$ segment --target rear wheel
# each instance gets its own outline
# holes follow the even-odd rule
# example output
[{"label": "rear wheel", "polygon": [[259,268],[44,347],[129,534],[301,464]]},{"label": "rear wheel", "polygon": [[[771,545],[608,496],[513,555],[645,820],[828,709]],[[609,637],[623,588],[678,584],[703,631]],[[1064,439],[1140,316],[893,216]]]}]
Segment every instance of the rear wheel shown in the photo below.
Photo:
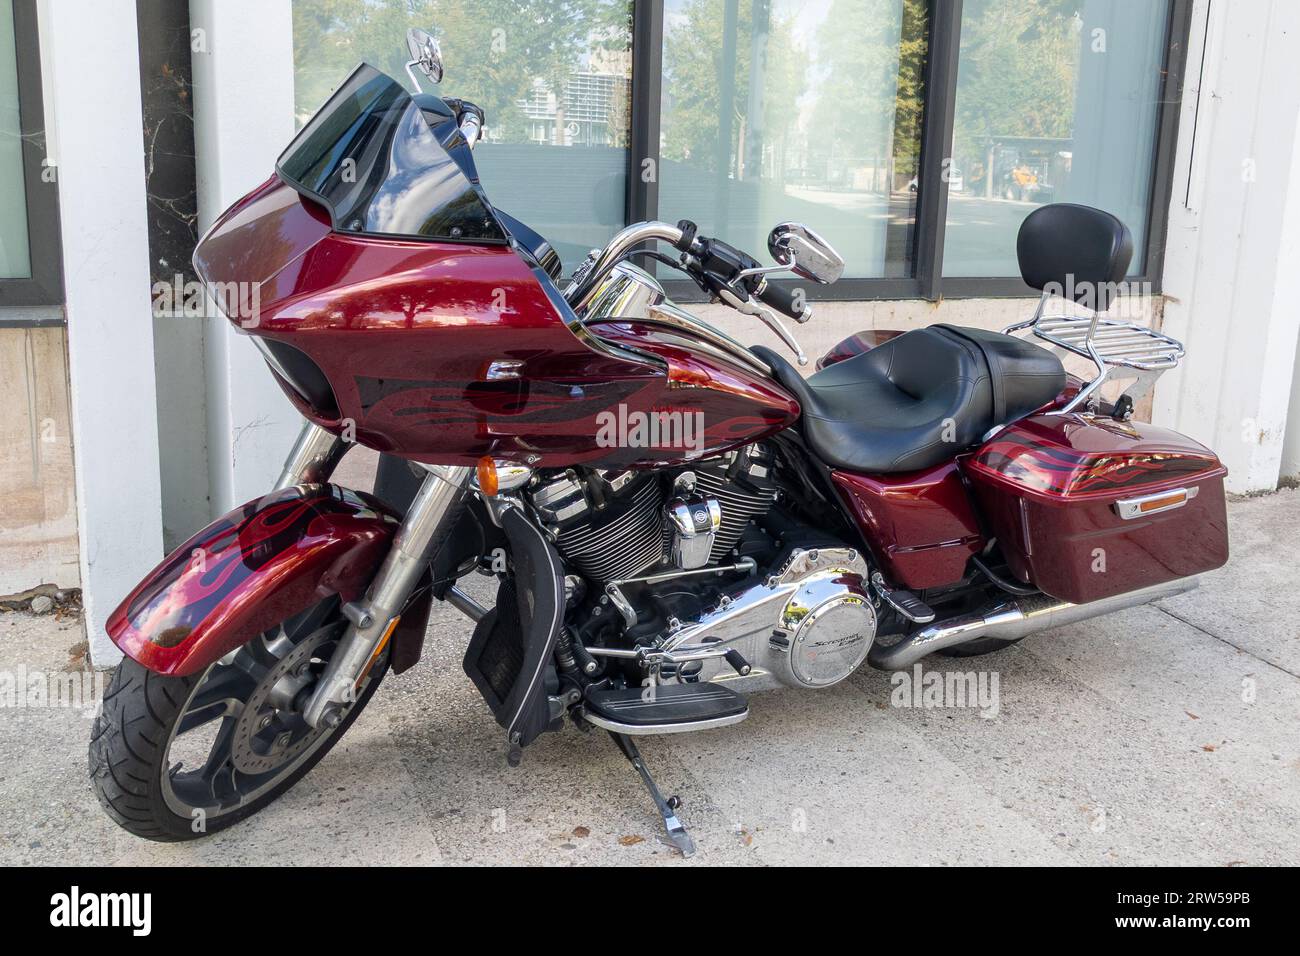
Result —
[{"label": "rear wheel", "polygon": [[388,666],[387,649],[364,679],[356,698],[334,727],[313,728],[302,719],[301,709],[347,627],[333,598],[259,636],[198,674],[186,677],[161,677],[128,658],[120,664],[105,692],[102,710],[94,722],[88,756],[92,783],[102,806],[119,825],[140,837],[161,841],[190,840],[228,827],[263,808],[305,775],[343,735],[375,692]]}]

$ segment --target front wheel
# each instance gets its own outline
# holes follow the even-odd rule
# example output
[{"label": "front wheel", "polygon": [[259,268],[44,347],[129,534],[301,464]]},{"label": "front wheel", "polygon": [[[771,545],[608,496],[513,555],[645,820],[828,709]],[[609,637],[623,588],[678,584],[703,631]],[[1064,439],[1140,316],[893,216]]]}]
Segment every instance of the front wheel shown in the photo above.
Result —
[{"label": "front wheel", "polygon": [[102,710],[94,721],[88,759],[93,787],[106,812],[123,828],[143,838],[167,842],[192,839],[227,828],[263,808],[304,776],[334,745],[372,697],[388,667],[388,650],[372,667],[340,722],[333,727],[313,728],[302,719],[301,709],[347,627],[333,598],[263,634],[198,674],[185,677],[160,676],[128,658],[119,665],[105,692]]}]

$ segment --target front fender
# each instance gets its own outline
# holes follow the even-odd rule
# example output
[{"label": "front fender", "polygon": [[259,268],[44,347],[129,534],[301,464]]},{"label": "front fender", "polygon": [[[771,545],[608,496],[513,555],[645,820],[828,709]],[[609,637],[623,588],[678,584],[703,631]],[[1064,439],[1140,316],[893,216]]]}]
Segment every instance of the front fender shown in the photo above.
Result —
[{"label": "front fender", "polygon": [[399,521],[378,499],[333,485],[315,484],[282,489],[249,502],[210,524],[171,553],[137,586],[108,619],[107,634],[124,653],[152,671],[171,676],[195,674],[255,636],[334,593],[346,602],[361,597],[390,546]]}]

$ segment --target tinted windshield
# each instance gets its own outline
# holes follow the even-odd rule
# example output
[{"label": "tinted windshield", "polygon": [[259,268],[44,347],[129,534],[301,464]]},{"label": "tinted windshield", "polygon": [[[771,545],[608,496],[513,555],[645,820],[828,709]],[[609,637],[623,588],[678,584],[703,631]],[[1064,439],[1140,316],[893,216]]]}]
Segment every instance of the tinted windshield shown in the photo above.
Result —
[{"label": "tinted windshield", "polygon": [[505,242],[506,235],[481,191],[442,144],[459,138],[454,119],[441,101],[423,95],[437,107],[423,110],[401,84],[365,63],[358,68],[298,134],[279,159],[276,169],[283,180],[327,206],[338,231],[470,242]]}]

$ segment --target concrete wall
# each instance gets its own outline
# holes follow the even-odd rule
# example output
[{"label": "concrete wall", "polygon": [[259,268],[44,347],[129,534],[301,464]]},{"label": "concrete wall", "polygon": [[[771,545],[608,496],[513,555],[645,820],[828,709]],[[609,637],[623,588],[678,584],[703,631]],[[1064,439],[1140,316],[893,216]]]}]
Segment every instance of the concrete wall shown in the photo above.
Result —
[{"label": "concrete wall", "polygon": [[[0,448],[5,449],[0,461],[0,596],[15,594],[44,583],[77,588],[80,582],[65,330],[59,327],[19,328],[0,326]],[[62,309],[41,310],[60,317]]]}]

